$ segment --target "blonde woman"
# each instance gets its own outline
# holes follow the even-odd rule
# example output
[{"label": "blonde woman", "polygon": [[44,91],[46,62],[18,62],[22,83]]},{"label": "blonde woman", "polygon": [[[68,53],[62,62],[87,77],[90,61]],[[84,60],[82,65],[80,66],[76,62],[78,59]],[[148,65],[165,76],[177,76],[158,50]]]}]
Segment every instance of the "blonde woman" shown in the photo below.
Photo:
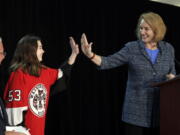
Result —
[{"label": "blonde woman", "polygon": [[94,63],[102,70],[107,69],[114,68],[126,64],[128,65],[128,78],[122,115],[122,120],[125,125],[125,135],[145,135],[149,133],[153,135],[159,134],[159,104],[160,96],[159,89],[151,87],[151,84],[163,81],[169,78],[173,78],[175,75],[174,52],[173,46],[169,42],[162,41],[165,35],[166,31],[166,27],[161,17],[157,14],[153,12],[148,12],[140,15],[137,26],[137,41],[133,41],[126,43],[124,47],[116,53],[106,57],[105,56],[101,56],[93,52],[92,51],[92,43],[88,42],[85,34],[82,34],[81,41],[81,47],[84,54]]}]

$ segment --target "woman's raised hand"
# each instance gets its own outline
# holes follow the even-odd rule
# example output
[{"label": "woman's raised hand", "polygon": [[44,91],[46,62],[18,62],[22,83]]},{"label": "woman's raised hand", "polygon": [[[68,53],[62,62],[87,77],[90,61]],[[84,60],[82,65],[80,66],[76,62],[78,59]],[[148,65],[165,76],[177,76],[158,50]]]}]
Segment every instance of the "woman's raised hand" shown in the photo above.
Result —
[{"label": "woman's raised hand", "polygon": [[83,33],[81,37],[81,49],[84,54],[89,58],[91,58],[93,56],[92,47],[92,42],[90,43],[88,43],[86,35]]}]

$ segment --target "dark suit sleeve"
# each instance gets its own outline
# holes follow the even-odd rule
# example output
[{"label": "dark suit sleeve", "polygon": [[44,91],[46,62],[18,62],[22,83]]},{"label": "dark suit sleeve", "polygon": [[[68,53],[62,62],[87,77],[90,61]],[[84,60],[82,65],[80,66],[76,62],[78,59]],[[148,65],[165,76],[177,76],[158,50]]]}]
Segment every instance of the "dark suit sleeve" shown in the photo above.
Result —
[{"label": "dark suit sleeve", "polygon": [[66,90],[67,90],[67,88],[69,84],[70,77],[72,66],[73,65],[69,65],[67,62],[67,61],[63,63],[60,67],[61,71],[62,69],[63,75],[63,76],[55,82],[55,83],[51,88],[51,96],[56,94],[60,92],[62,92]]},{"label": "dark suit sleeve", "polygon": [[6,111],[4,105],[3,101],[2,101],[0,97],[0,105],[2,112],[0,112],[0,135],[4,135],[5,133],[5,128],[8,124],[8,119]]}]

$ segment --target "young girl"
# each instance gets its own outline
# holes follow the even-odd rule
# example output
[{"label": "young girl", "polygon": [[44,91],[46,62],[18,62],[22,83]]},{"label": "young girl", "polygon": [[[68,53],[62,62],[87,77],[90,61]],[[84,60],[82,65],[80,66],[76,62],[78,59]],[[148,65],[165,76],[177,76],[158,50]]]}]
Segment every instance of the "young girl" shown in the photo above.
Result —
[{"label": "young girl", "polygon": [[14,56],[11,63],[10,70],[11,73],[5,89],[4,98],[6,102],[6,109],[8,114],[9,120],[10,125],[16,126],[20,125],[26,127],[29,131],[31,135],[44,135],[45,124],[46,112],[48,104],[50,88],[56,81],[58,79],[63,79],[64,74],[69,73],[71,66],[75,61],[78,54],[79,54],[79,50],[78,46],[74,41],[72,37],[70,37],[70,43],[72,52],[67,62],[61,70],[61,68],[57,69],[53,69],[41,64],[42,58],[44,52],[40,37],[26,35],[26,36],[22,37],[18,43]]}]

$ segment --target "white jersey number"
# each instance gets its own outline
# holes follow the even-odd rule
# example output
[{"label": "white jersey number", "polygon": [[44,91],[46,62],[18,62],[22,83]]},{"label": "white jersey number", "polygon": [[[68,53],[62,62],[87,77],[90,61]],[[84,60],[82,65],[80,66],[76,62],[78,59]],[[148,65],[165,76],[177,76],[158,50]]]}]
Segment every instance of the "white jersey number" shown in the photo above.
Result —
[{"label": "white jersey number", "polygon": [[21,90],[11,90],[9,91],[8,100],[9,102],[16,101],[20,101],[21,99]]}]

